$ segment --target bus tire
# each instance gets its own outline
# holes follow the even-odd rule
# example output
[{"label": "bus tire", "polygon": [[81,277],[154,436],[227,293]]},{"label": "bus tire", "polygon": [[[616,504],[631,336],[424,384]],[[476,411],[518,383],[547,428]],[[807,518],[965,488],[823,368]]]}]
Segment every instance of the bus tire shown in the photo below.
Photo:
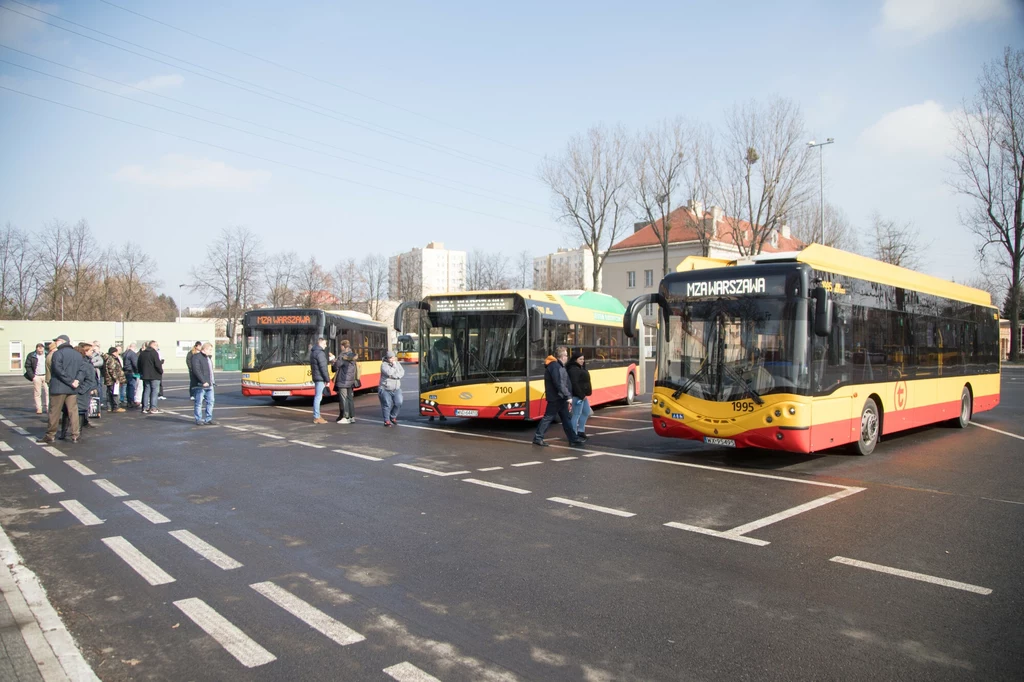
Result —
[{"label": "bus tire", "polygon": [[862,409],[860,422],[859,437],[855,444],[856,453],[863,456],[871,455],[878,443],[880,432],[880,423],[878,406],[874,399],[869,398],[865,403]]},{"label": "bus tire", "polygon": [[959,414],[957,418],[951,420],[950,424],[955,427],[963,429],[968,427],[971,423],[973,408],[973,403],[971,393],[968,387],[964,386],[961,397]]},{"label": "bus tire", "polygon": [[627,391],[625,400],[627,405],[632,405],[636,403],[636,384],[634,375],[630,373],[627,379]]},{"label": "bus tire", "polygon": [[288,398],[287,396],[272,396],[273,403],[280,404],[278,405],[283,404],[287,402]]}]

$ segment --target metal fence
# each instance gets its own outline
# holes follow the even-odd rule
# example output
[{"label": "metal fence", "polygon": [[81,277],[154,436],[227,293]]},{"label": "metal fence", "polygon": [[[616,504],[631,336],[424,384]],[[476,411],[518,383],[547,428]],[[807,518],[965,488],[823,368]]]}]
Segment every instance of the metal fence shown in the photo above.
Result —
[{"label": "metal fence", "polygon": [[242,351],[240,343],[217,343],[215,350],[215,369],[222,371],[240,371],[241,365]]}]

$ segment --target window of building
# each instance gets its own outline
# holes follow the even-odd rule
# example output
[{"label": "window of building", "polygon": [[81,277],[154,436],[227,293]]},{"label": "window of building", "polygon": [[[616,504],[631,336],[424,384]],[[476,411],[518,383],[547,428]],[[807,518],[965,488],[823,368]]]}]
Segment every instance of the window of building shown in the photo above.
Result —
[{"label": "window of building", "polygon": [[22,370],[23,350],[23,346],[21,341],[11,341],[9,345],[10,353],[10,370]]},{"label": "window of building", "polygon": [[635,288],[636,284],[636,275],[635,271],[627,271],[627,288]]},{"label": "window of building", "polygon": [[644,270],[644,286],[647,288],[653,287],[654,283],[654,270]]}]

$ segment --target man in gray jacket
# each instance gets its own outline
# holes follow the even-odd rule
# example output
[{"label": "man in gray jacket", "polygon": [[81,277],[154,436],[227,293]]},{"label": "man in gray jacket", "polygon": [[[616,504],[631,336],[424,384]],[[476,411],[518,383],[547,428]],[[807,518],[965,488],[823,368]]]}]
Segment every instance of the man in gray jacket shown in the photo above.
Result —
[{"label": "man in gray jacket", "polygon": [[378,391],[385,427],[391,427],[398,423],[398,415],[403,402],[401,380],[404,376],[404,368],[397,360],[395,352],[388,350],[381,364],[380,379]]}]

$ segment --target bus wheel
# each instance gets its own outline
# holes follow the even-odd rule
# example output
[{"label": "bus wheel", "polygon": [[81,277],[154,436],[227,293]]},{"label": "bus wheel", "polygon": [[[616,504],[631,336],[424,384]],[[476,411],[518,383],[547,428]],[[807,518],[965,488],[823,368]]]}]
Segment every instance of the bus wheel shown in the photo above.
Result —
[{"label": "bus wheel", "polygon": [[279,404],[284,404],[288,400],[287,396],[272,396],[272,399],[274,403]]},{"label": "bus wheel", "polygon": [[633,374],[629,374],[627,381],[627,385],[626,404],[631,405],[636,404],[636,388],[635,379]]},{"label": "bus wheel", "polygon": [[959,416],[955,419],[951,421],[952,425],[958,428],[967,428],[971,422],[972,414],[972,399],[969,389],[965,386],[962,391]]},{"label": "bus wheel", "polygon": [[877,405],[874,400],[869,398],[865,403],[862,410],[860,426],[860,435],[856,445],[857,453],[861,455],[870,455],[874,450],[878,442],[879,436],[879,427],[880,423]]}]

